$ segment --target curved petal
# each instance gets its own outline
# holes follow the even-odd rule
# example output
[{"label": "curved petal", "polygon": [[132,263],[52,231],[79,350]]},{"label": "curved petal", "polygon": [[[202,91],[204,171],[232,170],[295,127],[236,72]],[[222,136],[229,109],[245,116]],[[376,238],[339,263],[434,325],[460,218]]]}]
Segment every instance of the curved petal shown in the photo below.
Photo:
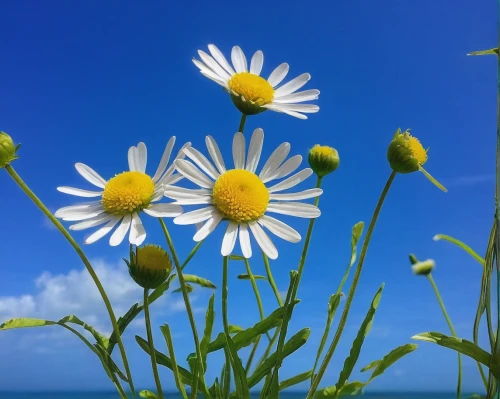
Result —
[{"label": "curved petal", "polygon": [[132,215],[129,237],[129,243],[133,245],[141,245],[144,241],[146,237],[146,232],[143,225],[142,221],[137,213],[135,211]]},{"label": "curved petal", "polygon": [[295,111],[289,110],[285,104],[277,104],[271,103],[273,104],[268,104],[261,106],[264,108],[277,112],[286,114],[297,118],[303,120],[308,120],[307,116]]},{"label": "curved petal", "polygon": [[302,102],[314,100],[318,99],[320,91],[316,89],[304,90],[306,91],[297,92],[287,95],[273,98],[273,103],[289,104]]},{"label": "curved petal", "polygon": [[124,216],[120,224],[116,230],[113,233],[110,238],[109,242],[110,246],[116,246],[122,243],[126,235],[130,228],[132,217],[130,214]]},{"label": "curved petal", "polygon": [[273,152],[264,165],[259,175],[260,179],[264,181],[275,172],[277,168],[281,165],[289,153],[291,148],[290,143],[283,143]]},{"label": "curved petal", "polygon": [[234,67],[237,73],[246,72],[247,72],[247,61],[245,56],[242,50],[239,46],[234,46],[232,49],[231,55],[231,59]]},{"label": "curved petal", "polygon": [[274,194],[270,194],[270,200],[288,201],[301,200],[312,198],[315,198],[319,196],[323,193],[323,190],[318,188],[314,188],[294,193]]},{"label": "curved petal", "polygon": [[235,169],[244,169],[245,165],[245,138],[241,132],[238,132],[234,135],[232,149]]},{"label": "curved petal", "polygon": [[257,75],[260,75],[262,69],[264,58],[263,53],[261,50],[257,50],[252,57],[250,65],[250,73]]},{"label": "curved petal", "polygon": [[279,88],[275,91],[275,97],[279,97],[287,95],[292,93],[296,91],[302,87],[311,79],[311,75],[308,73],[303,73],[289,82]]},{"label": "curved petal", "polygon": [[238,224],[234,222],[229,222],[227,229],[224,236],[222,244],[221,251],[222,256],[229,256],[233,250],[235,245],[238,234]]},{"label": "curved petal", "polygon": [[156,204],[152,204],[147,208],[142,211],[151,216],[159,218],[162,217],[175,217],[180,215],[183,211],[182,207],[176,204],[166,203],[160,203]]},{"label": "curved petal", "polygon": [[264,253],[271,259],[276,259],[278,256],[278,252],[271,240],[261,227],[257,222],[249,222],[249,226],[258,244]]},{"label": "curved petal", "polygon": [[157,182],[161,178],[167,167],[172,151],[174,145],[176,140],[176,136],[172,136],[167,143],[161,159],[157,169],[154,176],[153,177],[153,182]]},{"label": "curved petal", "polygon": [[205,196],[210,196],[212,191],[205,189],[190,189],[182,187],[168,185],[164,187],[164,193],[166,197],[176,199],[174,200],[185,199],[194,199]]},{"label": "curved petal", "polygon": [[218,170],[221,174],[226,172],[224,161],[219,148],[216,142],[213,138],[212,136],[207,136],[205,140],[208,151],[214,163]]},{"label": "curved petal", "polygon": [[244,257],[248,259],[251,258],[252,254],[252,250],[251,246],[250,235],[248,230],[248,226],[245,224],[240,224],[239,231],[239,236],[240,246]]},{"label": "curved petal", "polygon": [[100,188],[105,188],[105,186],[107,182],[96,172],[93,169],[86,165],[82,163],[77,163],[76,162],[75,167],[79,174],[85,179],[92,184]]},{"label": "curved petal", "polygon": [[304,218],[316,218],[321,215],[321,211],[315,206],[311,204],[304,203],[286,202],[281,202],[279,203],[270,203],[267,208],[266,212],[270,212],[275,213],[292,216]]},{"label": "curved petal", "polygon": [[53,215],[57,218],[63,218],[77,214],[86,214],[102,209],[101,201],[93,201],[91,202],[83,203],[75,205],[63,207],[58,209]]},{"label": "curved petal", "polygon": [[112,220],[111,220],[104,226],[99,229],[88,237],[84,242],[86,244],[91,244],[95,242],[106,235],[119,223],[122,218],[122,216],[114,216]]},{"label": "curved petal", "polygon": [[137,148],[135,146],[131,146],[128,151],[128,158],[129,170],[132,171],[136,171],[138,170],[137,159],[138,158],[136,152],[137,152]]},{"label": "curved petal", "polygon": [[187,225],[199,223],[207,220],[210,218],[214,217],[216,213],[218,213],[214,206],[209,206],[207,207],[188,212],[178,216],[173,220],[175,224],[182,225]]},{"label": "curved petal", "polygon": [[289,66],[287,63],[283,63],[276,67],[270,75],[268,79],[269,84],[274,88],[275,87],[285,78],[289,70]]},{"label": "curved petal", "polygon": [[231,77],[213,58],[202,50],[198,50],[198,53],[203,62],[211,69],[212,69],[215,74],[218,75],[221,80],[223,80],[227,82]]},{"label": "curved petal", "polygon": [[61,187],[57,187],[57,191],[67,194],[82,197],[88,198],[97,197],[102,195],[103,191],[99,191],[99,192],[87,190],[76,188],[65,186],[59,186]]},{"label": "curved petal", "polygon": [[187,157],[191,159],[195,164],[209,176],[215,180],[220,176],[219,172],[215,168],[205,156],[200,152],[193,147],[191,147],[184,150]]},{"label": "curved petal", "polygon": [[253,173],[256,171],[260,158],[262,150],[264,137],[264,132],[260,127],[254,130],[252,135],[249,147],[247,161],[245,169]]},{"label": "curved petal", "polygon": [[75,211],[74,213],[65,215],[66,216],[60,217],[60,218],[65,221],[80,221],[90,219],[105,213],[105,210],[102,208],[98,208],[98,209],[79,212]]},{"label": "curved petal", "polygon": [[235,72],[222,53],[215,45],[209,43],[208,47],[209,51],[214,58],[231,76],[235,74]]},{"label": "curved petal", "polygon": [[98,226],[104,223],[106,223],[115,217],[114,215],[106,214],[101,214],[97,216],[79,223],[74,224],[70,226],[69,227],[70,230],[76,230],[74,231],[82,230],[93,227]]},{"label": "curved petal", "polygon": [[178,171],[185,177],[194,183],[198,185],[203,188],[212,188],[214,183],[194,165],[190,162],[186,160],[176,160],[175,165]]},{"label": "curved petal", "polygon": [[223,218],[221,214],[217,213],[215,213],[212,217],[205,222],[202,227],[198,229],[197,233],[194,235],[193,240],[197,242],[204,240],[210,233],[212,233],[219,224]]},{"label": "curved petal", "polygon": [[137,165],[137,170],[142,173],[145,173],[146,169],[147,161],[147,148],[145,144],[146,143],[140,142],[136,148],[136,153],[137,161],[136,159]]},{"label": "curved petal", "polygon": [[271,175],[263,181],[265,183],[277,179],[284,177],[294,172],[300,165],[302,161],[302,155],[296,155],[288,159],[285,163],[284,163]]},{"label": "curved petal", "polygon": [[314,113],[318,112],[320,108],[318,105],[314,104],[280,104],[276,107],[286,112],[287,111],[292,112],[313,113]]},{"label": "curved petal", "polygon": [[313,172],[311,168],[306,168],[275,185],[269,188],[268,189],[269,193],[277,192],[282,191],[297,185],[309,177]]},{"label": "curved petal", "polygon": [[288,225],[270,216],[265,215],[258,219],[259,224],[265,227],[274,234],[280,238],[293,243],[298,243],[301,239],[301,235],[294,229]]}]

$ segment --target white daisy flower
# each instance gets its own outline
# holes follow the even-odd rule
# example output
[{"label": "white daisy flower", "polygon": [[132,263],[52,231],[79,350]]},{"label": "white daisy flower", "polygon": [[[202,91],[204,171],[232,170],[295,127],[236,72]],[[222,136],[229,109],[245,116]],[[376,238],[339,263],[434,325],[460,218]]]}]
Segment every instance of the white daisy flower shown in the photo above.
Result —
[{"label": "white daisy flower", "polygon": [[[173,184],[184,177],[179,174],[174,174],[175,169],[174,164],[167,168],[176,137],[172,137],[168,142],[155,175],[151,177],[146,174],[147,154],[146,145],[142,142],[135,146],[130,147],[128,154],[128,162],[130,171],[119,174],[107,181],[87,165],[78,162],[75,167],[81,176],[101,190],[93,191],[70,187],[57,187],[58,191],[75,196],[91,198],[100,196],[99,200],[66,207],[57,210],[55,216],[66,221],[80,221],[68,227],[72,230],[81,230],[98,226],[102,226],[85,240],[85,244],[91,244],[108,234],[117,224],[118,226],[110,238],[110,246],[117,246],[122,242],[129,231],[129,243],[137,245],[142,244],[147,236],[139,214],[142,212],[154,217],[174,217],[182,214],[182,209],[178,204],[166,203],[155,203],[163,197],[163,187],[167,184]],[[191,143],[187,143],[178,153],[176,159],[181,159],[185,157],[183,150],[189,147]]]},{"label": "white daisy flower", "polygon": [[165,195],[176,200],[177,205],[206,205],[199,209],[182,214],[174,219],[174,223],[184,225],[205,222],[193,237],[196,242],[206,238],[218,225],[223,220],[229,221],[223,241],[221,252],[224,257],[233,251],[238,235],[242,253],[248,259],[252,254],[250,239],[250,231],[260,247],[269,258],[277,259],[278,251],[265,231],[263,227],[282,239],[295,243],[301,240],[300,234],[290,226],[268,215],[272,213],[308,218],[320,217],[320,210],[312,204],[291,201],[313,198],[322,194],[322,190],[318,188],[292,193],[279,193],[300,183],[314,172],[308,167],[268,188],[267,183],[288,176],[298,168],[302,160],[301,155],[296,155],[284,162],[290,150],[290,143],[283,143],[271,155],[258,174],[256,172],[262,149],[264,135],[262,129],[256,129],[251,138],[247,156],[245,156],[245,139],[242,133],[235,133],[232,149],[235,169],[226,169],[219,147],[211,136],[206,136],[206,144],[213,163],[197,150],[191,147],[184,150],[186,156],[192,160],[194,164],[188,160],[176,160],[174,164],[179,173],[200,187],[200,189],[189,189],[170,185],[165,187]]},{"label": "white daisy flower", "polygon": [[319,111],[319,106],[312,104],[298,104],[303,102],[318,99],[320,91],[313,89],[297,92],[302,87],[311,79],[310,73],[304,73],[285,84],[277,87],[285,78],[289,70],[289,65],[285,63],[280,64],[270,75],[267,80],[260,76],[264,58],[262,50],[256,51],[251,60],[249,70],[245,55],[239,46],[233,46],[231,55],[232,67],[228,62],[220,50],[211,43],[208,47],[210,55],[201,50],[197,50],[201,60],[193,59],[194,64],[198,67],[203,75],[220,85],[228,91],[236,107],[245,115],[252,115],[262,112],[267,109],[284,113],[302,119],[307,119],[306,113],[315,113]]}]

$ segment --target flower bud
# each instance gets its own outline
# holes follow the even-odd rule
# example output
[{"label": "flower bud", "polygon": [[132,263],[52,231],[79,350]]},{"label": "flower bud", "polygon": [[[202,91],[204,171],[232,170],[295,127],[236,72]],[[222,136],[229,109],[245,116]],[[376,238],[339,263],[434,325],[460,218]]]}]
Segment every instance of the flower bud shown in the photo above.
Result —
[{"label": "flower bud", "polygon": [[427,161],[427,153],[417,138],[410,135],[408,130],[402,133],[400,129],[398,129],[392,141],[389,146],[387,154],[387,158],[393,170],[399,173],[411,173],[419,170],[422,165]]},{"label": "flower bud", "polygon": [[435,264],[434,260],[430,259],[427,260],[418,262],[417,262],[412,265],[412,270],[415,275],[422,275],[426,276],[430,274],[433,270],[435,268]]},{"label": "flower bud", "polygon": [[172,264],[169,256],[167,252],[159,246],[151,245],[146,245],[142,247],[136,247],[135,253],[131,249],[130,256],[130,260],[125,260],[129,268],[129,272],[131,276],[138,285],[147,289],[154,289],[161,285],[168,277],[172,269]]},{"label": "flower bud", "polygon": [[16,151],[17,151],[20,145],[15,145],[12,139],[8,134],[4,132],[0,132],[0,168],[3,168],[14,160],[18,158],[16,155]]},{"label": "flower bud", "polygon": [[263,108],[258,102],[254,102],[250,100],[245,99],[245,97],[234,94],[230,92],[230,96],[233,103],[239,111],[248,116],[258,114],[263,112],[267,110],[267,108]]},{"label": "flower bud", "polygon": [[317,144],[309,151],[308,160],[310,166],[317,176],[321,178],[331,173],[337,169],[339,165],[339,156],[337,150],[331,147],[327,146],[322,146]]}]

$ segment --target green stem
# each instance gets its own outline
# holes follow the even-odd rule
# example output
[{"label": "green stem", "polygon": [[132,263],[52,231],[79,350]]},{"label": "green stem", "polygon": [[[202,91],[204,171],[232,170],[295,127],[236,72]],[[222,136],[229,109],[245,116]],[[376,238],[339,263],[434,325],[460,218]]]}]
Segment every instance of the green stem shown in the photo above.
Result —
[{"label": "green stem", "polygon": [[149,346],[150,352],[150,356],[154,378],[156,385],[159,399],[164,399],[164,397],[158,372],[155,349],[151,327],[149,307],[148,290],[146,287],[144,290],[144,309],[146,329]]},{"label": "green stem", "polygon": [[202,362],[202,358],[198,334],[188,293],[184,277],[182,273],[182,269],[171,238],[166,225],[162,218],[159,218],[160,223],[173,258],[182,293],[193,335],[196,351],[198,367],[198,375],[200,378],[195,375],[191,392],[191,398],[196,399],[197,396],[199,378],[205,385],[204,376],[204,368]]},{"label": "green stem", "polygon": [[269,260],[267,256],[263,251],[262,253],[264,262],[269,283],[274,293],[278,303],[281,308],[283,306],[283,302],[271,271]]},{"label": "green stem", "polygon": [[184,270],[184,269],[197,252],[201,246],[203,244],[204,240],[200,241],[193,247],[193,248],[190,253],[181,266],[181,269]]},{"label": "green stem", "polygon": [[117,340],[127,377],[133,396],[135,396],[135,390],[124,346],[122,341],[120,332],[114,312],[108,297],[98,277],[83,251],[79,245],[61,223],[53,215],[43,203],[31,190],[27,185],[15,171],[11,165],[6,165],[5,169],[13,179],[24,192],[56,227],[62,234],[78,254],[94,282],[104,302]]},{"label": "green stem", "polygon": [[[459,338],[449,316],[437,286],[431,274],[430,274],[427,276],[433,288],[440,306],[447,323],[453,336]],[[461,394],[462,374],[462,358],[460,353],[458,353],[458,366],[459,368],[458,373],[457,394],[457,398],[459,399]]]},{"label": "green stem", "polygon": [[[500,225],[500,143],[500,56],[497,55],[497,126],[496,167],[496,183],[495,206],[495,218],[497,227]],[[500,235],[497,228],[496,235],[495,255],[497,272],[497,328],[494,351],[492,351],[493,356],[499,359],[500,357]],[[500,24],[497,27],[497,36],[498,46],[500,46]],[[500,381],[497,381],[497,399],[500,399]],[[500,18],[500,1],[497,1],[497,9],[498,15]]]},{"label": "green stem", "polygon": [[307,396],[307,399],[312,399],[315,393],[333,355],[343,332],[354,296],[360,277],[370,240],[384,201],[396,175],[396,171],[393,171],[390,176],[382,192],[369,225],[360,255],[360,256],[349,292],[347,297],[346,302],[334,339],[327,352],[316,377],[313,382]]},{"label": "green stem", "polygon": [[244,133],[244,129],[246,121],[247,115],[246,115],[242,113],[242,115],[241,117],[238,131],[242,133]]}]

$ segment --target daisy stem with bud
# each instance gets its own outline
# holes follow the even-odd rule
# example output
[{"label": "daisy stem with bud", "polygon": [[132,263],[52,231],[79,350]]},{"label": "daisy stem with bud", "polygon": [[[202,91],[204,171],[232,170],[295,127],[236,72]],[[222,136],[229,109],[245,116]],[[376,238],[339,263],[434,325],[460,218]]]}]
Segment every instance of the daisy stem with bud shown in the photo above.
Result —
[{"label": "daisy stem with bud", "polygon": [[150,349],[150,356],[154,378],[156,384],[158,396],[159,399],[165,399],[163,394],[157,366],[155,349],[151,327],[149,307],[149,293],[147,288],[144,288],[144,310],[146,329],[149,347]]},{"label": "daisy stem with bud", "polygon": [[160,223],[172,256],[178,277],[185,305],[192,331],[196,350],[197,360],[196,370],[191,393],[191,398],[195,399],[197,397],[198,381],[201,380],[205,386],[204,377],[204,370],[200,347],[200,343],[191,305],[189,300],[188,291],[184,277],[182,273],[182,268],[177,255],[169,232],[165,223],[162,218],[159,218]]},{"label": "daisy stem with bud", "polygon": [[84,264],[95,284],[105,304],[110,319],[120,352],[130,388],[132,392],[133,396],[135,396],[135,391],[126,353],[121,336],[116,317],[108,297],[98,277],[86,256],[81,248],[71,235],[65,228],[34,193],[16,172],[8,163],[5,167],[6,171],[24,192],[35,204],[42,212],[57,228],[75,250]]},{"label": "daisy stem with bud", "polygon": [[388,192],[397,173],[397,172],[393,170],[385,185],[380,197],[369,225],[365,239],[362,248],[359,259],[350,289],[347,297],[345,306],[334,338],[327,352],[316,377],[314,379],[306,399],[312,399],[331,360],[343,332],[359,280],[369,244],[375,226],[383,204]]}]

